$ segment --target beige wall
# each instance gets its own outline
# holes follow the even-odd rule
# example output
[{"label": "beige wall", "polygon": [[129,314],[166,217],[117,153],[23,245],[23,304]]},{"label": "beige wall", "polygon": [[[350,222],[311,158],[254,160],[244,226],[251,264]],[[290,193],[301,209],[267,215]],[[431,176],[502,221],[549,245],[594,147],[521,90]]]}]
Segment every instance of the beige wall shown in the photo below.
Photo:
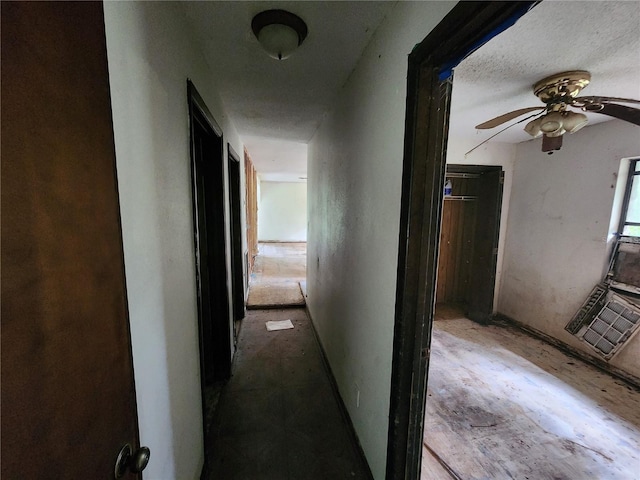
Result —
[{"label": "beige wall", "polygon": [[261,185],[258,210],[258,237],[260,241],[307,242],[307,182],[272,182],[262,181]]}]

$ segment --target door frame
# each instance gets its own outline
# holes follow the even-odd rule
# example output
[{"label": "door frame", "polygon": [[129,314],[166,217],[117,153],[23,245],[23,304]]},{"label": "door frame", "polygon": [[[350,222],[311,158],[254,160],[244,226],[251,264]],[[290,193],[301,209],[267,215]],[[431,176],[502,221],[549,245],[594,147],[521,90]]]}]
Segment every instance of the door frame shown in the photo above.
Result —
[{"label": "door frame", "polygon": [[444,181],[453,67],[476,49],[512,25],[539,2],[535,1],[509,2],[459,2],[409,55],[407,79],[407,93],[397,278],[386,473],[386,480],[420,479],[421,459],[427,380],[434,306]]},{"label": "door frame", "polygon": [[[224,172],[225,167],[223,133],[193,83],[188,78],[187,88],[193,211],[195,259],[200,356],[200,368],[203,420],[203,429],[207,445],[205,390],[208,383],[206,374],[213,369],[214,381],[225,381],[230,377],[232,348],[230,320],[226,241],[225,183]],[[215,186],[207,188],[200,186],[198,181],[202,166],[198,165],[195,141],[195,130],[198,123],[209,133],[215,136],[216,144],[213,162],[210,166],[214,169],[210,174]],[[203,298],[208,294],[217,304],[217,310],[210,309],[210,326],[206,325],[205,302],[210,300]],[[214,246],[214,253],[203,260],[202,255],[201,243],[206,243],[207,247]],[[204,213],[206,218],[213,225],[211,229],[200,225],[199,213]],[[204,345],[205,332],[207,328],[212,328],[212,345]],[[206,287],[203,279],[212,274],[216,276]],[[198,199],[208,197],[212,201],[200,206]],[[213,211],[206,211],[206,205],[218,207]],[[205,354],[207,348],[212,349],[211,358]]]},{"label": "door frame", "polygon": [[245,296],[242,240],[243,236],[242,220],[241,215],[242,210],[241,191],[241,176],[240,157],[228,142],[227,145],[227,164],[229,175],[230,230],[231,260],[231,279],[232,305],[234,324],[234,338],[237,342],[238,327],[239,323],[245,316]]}]

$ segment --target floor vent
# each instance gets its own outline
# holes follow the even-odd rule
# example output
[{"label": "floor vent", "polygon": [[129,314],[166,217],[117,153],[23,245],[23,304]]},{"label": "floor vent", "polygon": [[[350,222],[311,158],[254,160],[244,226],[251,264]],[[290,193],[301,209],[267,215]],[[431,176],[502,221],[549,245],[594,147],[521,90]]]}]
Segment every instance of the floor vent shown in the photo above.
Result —
[{"label": "floor vent", "polygon": [[[640,323],[640,307],[632,304],[613,292],[609,292],[606,296],[606,302],[589,324],[580,329],[577,336],[579,337],[607,360],[611,359],[628,339],[635,334]],[[596,305],[602,302],[597,301]]]}]

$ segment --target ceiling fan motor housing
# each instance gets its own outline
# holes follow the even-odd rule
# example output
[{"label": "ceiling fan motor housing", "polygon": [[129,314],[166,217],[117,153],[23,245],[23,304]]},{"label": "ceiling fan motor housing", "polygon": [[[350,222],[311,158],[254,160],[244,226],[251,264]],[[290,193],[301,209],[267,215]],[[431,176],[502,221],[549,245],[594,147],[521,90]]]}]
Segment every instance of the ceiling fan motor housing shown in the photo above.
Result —
[{"label": "ceiling fan motor housing", "polygon": [[570,71],[552,75],[537,82],[533,87],[534,93],[543,103],[550,104],[562,103],[567,104],[571,103],[572,99],[578,96],[581,91],[590,83],[591,77],[590,72],[578,70],[579,71]]}]

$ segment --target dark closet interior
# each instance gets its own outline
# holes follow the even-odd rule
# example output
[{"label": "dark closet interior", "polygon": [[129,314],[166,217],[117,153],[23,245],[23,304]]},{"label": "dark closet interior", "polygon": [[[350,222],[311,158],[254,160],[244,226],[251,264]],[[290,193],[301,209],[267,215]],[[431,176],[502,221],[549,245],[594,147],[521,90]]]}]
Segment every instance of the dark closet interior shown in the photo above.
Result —
[{"label": "dark closet interior", "polygon": [[436,298],[437,308],[449,307],[455,312],[462,313],[471,319],[482,322],[488,321],[493,312],[493,303],[503,179],[502,169],[498,166],[448,165],[446,174],[447,186],[445,190],[442,215]]}]

